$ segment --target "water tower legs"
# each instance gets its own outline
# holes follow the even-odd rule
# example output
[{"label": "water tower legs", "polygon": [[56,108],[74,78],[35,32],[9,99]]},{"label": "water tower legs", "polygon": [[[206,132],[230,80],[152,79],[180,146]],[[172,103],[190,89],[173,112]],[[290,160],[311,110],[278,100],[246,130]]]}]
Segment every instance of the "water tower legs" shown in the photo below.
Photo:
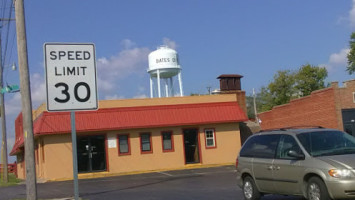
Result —
[{"label": "water tower legs", "polygon": [[160,72],[158,68],[157,73],[157,82],[158,86],[157,84],[158,90],[158,97],[161,98],[161,93],[160,78]]},{"label": "water tower legs", "polygon": [[[182,78],[181,71],[178,72],[177,76],[179,84],[179,85],[174,86],[174,77],[167,77],[163,75],[164,71],[157,69],[154,74],[155,76],[151,76],[150,79],[150,98],[159,97],[157,98],[165,97],[169,97],[180,96],[184,96],[183,89]],[[175,87],[179,87],[179,91],[180,92],[176,91],[178,90],[178,88]],[[179,93],[175,94],[175,92],[177,92]]]},{"label": "water tower legs", "polygon": [[181,74],[181,69],[179,73],[178,72],[178,77],[180,92],[180,96],[184,96],[183,92],[183,88]]},{"label": "water tower legs", "polygon": [[153,80],[151,76],[150,77],[150,98],[153,98]]},{"label": "water tower legs", "polygon": [[168,79],[165,79],[165,93],[166,95],[164,96],[169,97],[169,90],[168,83]]},{"label": "water tower legs", "polygon": [[170,82],[170,92],[171,96],[172,96],[176,95],[174,93],[173,78],[172,77],[169,78]]}]

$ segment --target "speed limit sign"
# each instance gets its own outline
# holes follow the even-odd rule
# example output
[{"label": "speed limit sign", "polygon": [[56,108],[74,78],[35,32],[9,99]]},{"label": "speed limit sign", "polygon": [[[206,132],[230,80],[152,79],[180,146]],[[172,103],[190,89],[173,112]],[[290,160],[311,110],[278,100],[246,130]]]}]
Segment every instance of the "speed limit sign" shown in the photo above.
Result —
[{"label": "speed limit sign", "polygon": [[47,111],[63,111],[86,110],[94,110],[98,108],[97,95],[96,65],[95,58],[95,49],[94,44],[53,43],[52,43],[45,43],[44,47],[45,55],[46,86],[47,98]]}]

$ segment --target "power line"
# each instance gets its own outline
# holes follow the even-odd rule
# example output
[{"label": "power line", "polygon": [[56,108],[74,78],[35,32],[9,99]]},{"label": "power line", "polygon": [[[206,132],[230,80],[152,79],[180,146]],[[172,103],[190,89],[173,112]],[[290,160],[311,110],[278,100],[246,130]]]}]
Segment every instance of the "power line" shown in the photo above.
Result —
[{"label": "power line", "polygon": [[13,55],[13,47],[15,43],[15,36],[16,36],[14,28],[13,23],[9,23],[15,19],[12,19],[14,10],[14,6],[11,0],[8,8],[7,4],[7,0],[2,0],[1,3],[2,7],[1,8],[3,17],[7,16],[7,18],[1,18],[0,22],[1,22],[0,36],[5,45],[4,46],[2,55],[0,55],[2,58],[2,63],[3,76],[6,80],[7,79],[8,71],[8,66],[10,66],[10,63]]},{"label": "power line", "polygon": [[[6,39],[4,54],[3,65],[4,67],[6,63],[7,52],[8,54],[7,49],[9,40],[9,36],[10,28],[11,24],[9,23],[7,24]],[[7,22],[10,22],[11,21],[12,12],[12,9],[10,9],[8,16],[8,20],[10,20],[10,21]]]}]

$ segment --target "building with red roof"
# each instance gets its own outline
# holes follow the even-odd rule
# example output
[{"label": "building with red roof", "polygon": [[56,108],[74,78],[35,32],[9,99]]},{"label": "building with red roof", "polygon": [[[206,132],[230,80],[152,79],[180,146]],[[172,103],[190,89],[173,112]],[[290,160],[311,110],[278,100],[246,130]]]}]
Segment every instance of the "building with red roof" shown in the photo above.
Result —
[{"label": "building with red roof", "polygon": [[[129,172],[177,169],[185,168],[194,165],[229,164],[234,162],[241,146],[240,122],[246,121],[245,92],[240,90],[227,94],[179,97],[143,99],[111,100],[104,100],[99,102],[99,109],[95,111],[84,111],[76,112],[76,123],[79,178],[88,174],[111,175]],[[46,106],[43,105],[33,112],[35,144],[35,155],[37,178],[45,180],[58,180],[71,179],[73,175],[70,112],[46,112]],[[20,114],[15,121],[16,141],[10,154],[17,156],[18,172],[18,178],[25,178],[24,145],[22,122],[22,115]]]}]

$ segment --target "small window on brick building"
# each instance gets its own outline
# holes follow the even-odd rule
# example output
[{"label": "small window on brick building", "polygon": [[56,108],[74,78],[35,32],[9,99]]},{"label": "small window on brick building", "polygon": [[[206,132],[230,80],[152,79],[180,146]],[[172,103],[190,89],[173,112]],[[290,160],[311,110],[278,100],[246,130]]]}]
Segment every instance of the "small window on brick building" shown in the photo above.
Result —
[{"label": "small window on brick building", "polygon": [[141,152],[142,154],[147,153],[153,153],[152,148],[152,142],[151,133],[149,132],[145,133],[140,133]]},{"label": "small window on brick building", "polygon": [[118,138],[118,145],[119,155],[129,155],[131,154],[130,147],[130,141],[129,134],[122,134],[117,136]]},{"label": "small window on brick building", "polygon": [[213,129],[205,129],[205,136],[206,144],[206,148],[216,148],[216,143],[215,130]]},{"label": "small window on brick building", "polygon": [[353,101],[355,104],[355,92],[353,92]]},{"label": "small window on brick building", "polygon": [[174,151],[173,136],[172,131],[164,131],[161,133],[162,137],[162,142],[163,152],[172,152]]}]

